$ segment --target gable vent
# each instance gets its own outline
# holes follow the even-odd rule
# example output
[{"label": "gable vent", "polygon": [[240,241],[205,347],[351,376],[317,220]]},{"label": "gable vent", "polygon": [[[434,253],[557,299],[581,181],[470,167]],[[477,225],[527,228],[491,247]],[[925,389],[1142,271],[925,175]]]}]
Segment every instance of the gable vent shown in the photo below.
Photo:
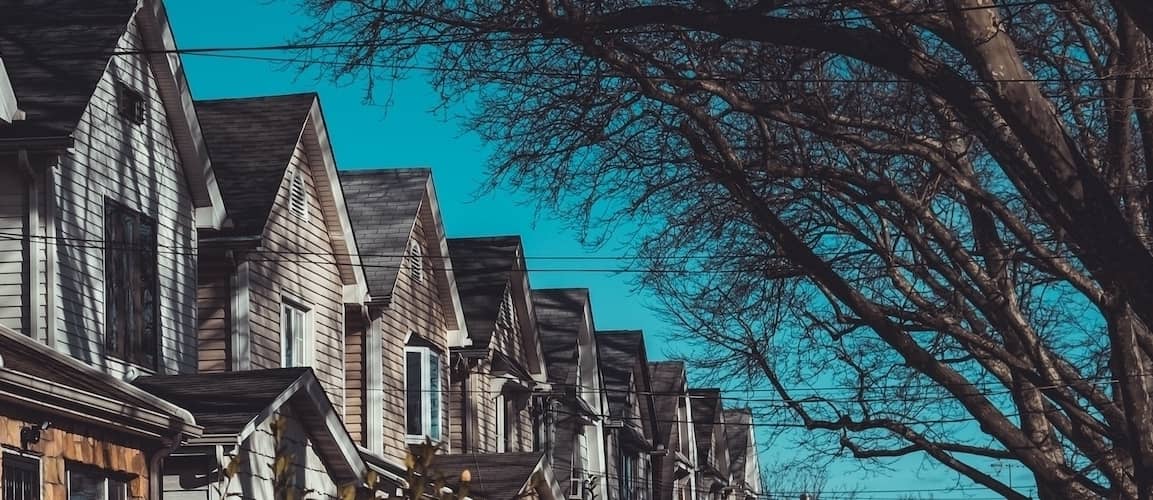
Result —
[{"label": "gable vent", "polygon": [[300,169],[295,169],[291,182],[290,201],[290,210],[296,217],[302,220],[308,220],[309,212],[309,208],[308,197],[303,174]]},{"label": "gable vent", "polygon": [[423,253],[419,244],[415,240],[410,243],[408,252],[406,258],[406,265],[412,278],[415,283],[421,283],[423,280]]}]

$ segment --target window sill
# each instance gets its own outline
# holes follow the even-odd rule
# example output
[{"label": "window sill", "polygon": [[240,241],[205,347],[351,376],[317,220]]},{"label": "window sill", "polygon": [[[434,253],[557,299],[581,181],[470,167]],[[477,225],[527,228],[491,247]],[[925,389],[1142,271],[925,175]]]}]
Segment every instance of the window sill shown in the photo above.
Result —
[{"label": "window sill", "polygon": [[405,435],[405,441],[407,445],[422,445],[426,444],[439,445],[444,443],[444,439],[434,439],[426,435]]},{"label": "window sill", "polygon": [[104,357],[104,366],[98,367],[103,371],[121,380],[125,380],[131,370],[135,370],[137,376],[150,376],[158,374],[159,370],[136,364],[119,358],[112,354],[109,354]]}]

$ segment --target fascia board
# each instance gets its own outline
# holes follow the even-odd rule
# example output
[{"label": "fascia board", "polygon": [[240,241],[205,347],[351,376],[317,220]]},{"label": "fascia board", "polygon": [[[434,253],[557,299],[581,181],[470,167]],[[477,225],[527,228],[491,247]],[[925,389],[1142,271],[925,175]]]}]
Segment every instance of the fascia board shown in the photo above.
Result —
[{"label": "fascia board", "polygon": [[[79,420],[150,437],[167,437],[172,428],[172,416],[107,398],[8,369],[0,369],[0,398],[32,407],[39,408],[45,411],[75,418]],[[201,427],[184,422],[178,427],[181,432],[191,437],[200,436],[203,431]]]}]

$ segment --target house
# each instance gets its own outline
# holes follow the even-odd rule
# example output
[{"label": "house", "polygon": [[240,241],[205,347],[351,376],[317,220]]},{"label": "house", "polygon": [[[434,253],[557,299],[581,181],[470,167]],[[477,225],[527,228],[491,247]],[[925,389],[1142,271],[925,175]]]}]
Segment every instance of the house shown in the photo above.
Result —
[{"label": "house", "polygon": [[441,472],[453,475],[467,469],[473,477],[472,496],[485,495],[494,500],[528,497],[554,499],[564,495],[554,477],[551,460],[539,444],[544,400],[532,395],[548,388],[544,360],[527,277],[523,247],[518,236],[498,237],[448,239],[448,245],[468,331],[468,345],[452,347],[449,397],[451,449],[455,454],[438,457],[437,465],[448,469]]},{"label": "house", "polygon": [[159,464],[172,451],[175,444],[201,436],[204,430],[189,412],[49,347],[22,333],[0,325],[0,467],[4,500],[64,500],[68,498],[94,498],[104,494],[122,499],[159,498],[161,480]]},{"label": "house", "polygon": [[727,498],[730,487],[730,470],[728,454],[728,440],[726,432],[722,401],[719,388],[689,389],[688,394],[692,404],[692,417],[695,431],[697,455],[697,469],[698,495],[705,496],[710,500],[723,500]]},{"label": "house", "polygon": [[410,446],[428,443],[438,446],[443,453],[455,451],[449,440],[449,414],[446,410],[445,389],[449,383],[450,349],[467,346],[470,342],[432,177],[429,169],[370,169],[339,172],[367,280],[369,298],[362,307],[349,309],[345,316],[346,328],[347,404],[345,420],[354,438],[376,464],[403,464]]},{"label": "house", "polygon": [[214,500],[234,495],[250,498],[278,498],[310,492],[322,498],[341,498],[350,489],[377,487],[367,483],[368,468],[343,424],[345,306],[367,300],[366,287],[317,95],[299,94],[195,102],[206,147],[214,162],[227,215],[219,227],[199,229],[196,273],[199,374],[158,375],[136,378],[135,385],[188,409],[207,427],[205,436],[184,443],[164,465],[165,493],[178,498]]},{"label": "house", "polygon": [[552,458],[554,473],[567,498],[591,499],[604,497],[606,488],[606,466],[603,417],[609,413],[599,369],[590,298],[587,289],[547,289],[532,291],[532,298],[537,317],[551,391],[540,396],[546,400],[539,404],[548,409],[544,415],[544,449]]},{"label": "house", "polygon": [[208,151],[212,155],[228,216],[221,228],[200,230],[198,268],[199,369],[204,373],[310,366],[341,415],[345,393],[344,326],[345,307],[362,304],[367,297],[367,288],[317,94],[307,94],[196,101]]},{"label": "house", "polygon": [[653,483],[651,457],[655,447],[653,436],[657,428],[656,414],[643,333],[639,331],[599,331],[595,334],[599,365],[607,397],[609,413],[606,424],[607,498],[611,500],[647,500],[652,498]]},{"label": "house", "polygon": [[0,205],[0,471],[9,498],[59,500],[107,493],[125,498],[159,498],[160,462],[175,444],[203,433],[190,413],[123,382],[138,375],[188,373],[197,370],[195,282],[196,229],[219,227],[225,212],[184,77],[163,5],[157,0],[5,0],[0,3]]},{"label": "house", "polygon": [[696,434],[692,409],[688,395],[686,371],[682,362],[650,362],[650,373],[657,415],[664,417],[657,419],[656,446],[659,451],[663,446],[663,453],[655,454],[653,462],[654,482],[653,490],[656,500],[694,500],[698,499]]},{"label": "house", "polygon": [[723,413],[727,437],[730,475],[733,500],[755,500],[764,496],[762,477],[751,409],[747,408],[725,409]]},{"label": "house", "polygon": [[475,453],[498,453],[535,451],[535,418],[542,409],[533,407],[532,391],[540,384],[548,383],[520,238],[507,237],[449,239],[448,243],[471,341],[469,346],[454,348],[452,353],[462,360],[452,370],[450,411],[453,416],[452,437],[454,451]]}]

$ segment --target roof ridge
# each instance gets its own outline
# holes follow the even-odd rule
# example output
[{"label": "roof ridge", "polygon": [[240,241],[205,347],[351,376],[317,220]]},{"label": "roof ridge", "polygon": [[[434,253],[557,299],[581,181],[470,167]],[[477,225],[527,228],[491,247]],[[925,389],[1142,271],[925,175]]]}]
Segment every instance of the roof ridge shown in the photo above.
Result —
[{"label": "roof ridge", "polygon": [[224,102],[247,101],[253,101],[271,99],[277,99],[294,97],[313,96],[319,99],[319,92],[315,91],[302,92],[281,94],[246,96],[228,97],[209,99],[194,99],[194,104],[208,104]]},{"label": "roof ridge", "polygon": [[426,173],[431,174],[433,170],[432,167],[354,167],[338,169],[338,174],[363,175],[373,175],[385,173],[395,173],[399,172],[410,173]]}]

